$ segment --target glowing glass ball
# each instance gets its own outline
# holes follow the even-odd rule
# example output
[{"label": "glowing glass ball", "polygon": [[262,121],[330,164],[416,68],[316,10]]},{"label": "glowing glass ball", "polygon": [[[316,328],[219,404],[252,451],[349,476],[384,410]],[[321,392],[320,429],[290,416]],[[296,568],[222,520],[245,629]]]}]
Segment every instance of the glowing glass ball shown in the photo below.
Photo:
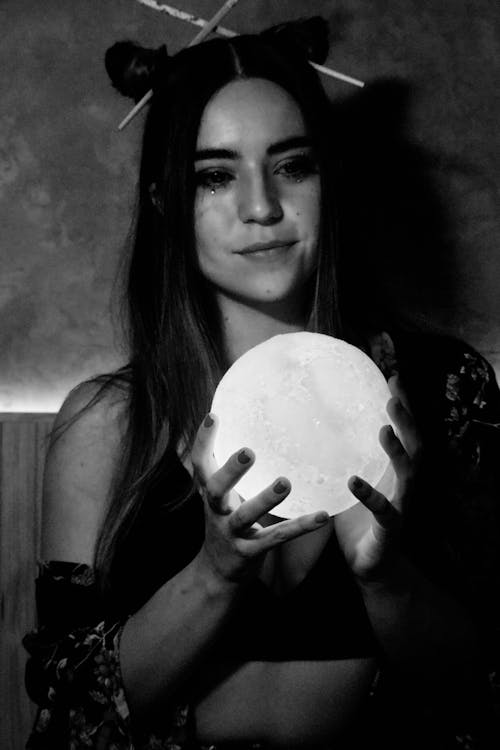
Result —
[{"label": "glowing glass ball", "polygon": [[214,395],[211,411],[220,418],[213,450],[219,467],[238,449],[247,446],[255,452],[256,462],[234,488],[245,499],[252,498],[282,475],[291,480],[291,492],[272,513],[281,518],[294,518],[302,514],[324,510],[333,516],[358,502],[347,487],[347,478],[356,473],[375,487],[384,475],[385,482],[393,470],[378,438],[380,427],[391,422],[385,409],[391,394],[384,377],[373,361],[359,349],[341,340],[322,334],[299,332],[275,336],[249,350],[232,364],[221,380]]}]

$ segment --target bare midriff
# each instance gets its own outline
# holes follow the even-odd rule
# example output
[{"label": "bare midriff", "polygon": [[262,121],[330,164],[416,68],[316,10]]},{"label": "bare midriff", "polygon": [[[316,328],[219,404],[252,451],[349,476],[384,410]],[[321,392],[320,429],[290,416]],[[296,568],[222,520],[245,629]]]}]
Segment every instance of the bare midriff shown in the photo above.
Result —
[{"label": "bare midriff", "polygon": [[[194,711],[197,739],[205,744],[213,744],[235,741],[262,742],[277,747],[310,749],[333,742],[358,719],[360,710],[367,698],[377,669],[375,657],[360,658],[284,661],[251,661],[240,663],[211,665],[207,685],[194,705]],[[277,595],[291,590],[300,583],[314,566],[333,532],[333,518],[330,523],[310,534],[296,538],[267,553],[266,560],[259,577],[271,590],[279,580]],[[277,518],[266,516],[259,520],[263,526],[276,523]],[[192,467],[189,460],[184,459],[184,465],[192,475]]]},{"label": "bare midriff", "polygon": [[375,658],[350,658],[350,659],[277,662],[252,661],[227,669],[225,676],[207,691],[195,705],[195,713],[197,739],[205,743],[215,743],[227,741],[259,741],[279,747],[314,747],[333,740],[349,728],[367,698],[376,670]]}]

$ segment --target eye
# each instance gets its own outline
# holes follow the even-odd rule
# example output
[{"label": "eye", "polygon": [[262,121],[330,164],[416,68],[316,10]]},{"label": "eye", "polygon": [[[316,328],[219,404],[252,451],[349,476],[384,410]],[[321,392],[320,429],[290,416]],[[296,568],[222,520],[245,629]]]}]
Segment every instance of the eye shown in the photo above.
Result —
[{"label": "eye", "polygon": [[317,173],[317,165],[315,160],[312,155],[306,154],[299,154],[288,158],[279,164],[276,170],[277,173],[293,180],[300,180]]},{"label": "eye", "polygon": [[213,169],[208,169],[197,172],[195,176],[197,186],[214,192],[219,189],[226,188],[234,177],[228,171],[217,168],[211,168]]}]

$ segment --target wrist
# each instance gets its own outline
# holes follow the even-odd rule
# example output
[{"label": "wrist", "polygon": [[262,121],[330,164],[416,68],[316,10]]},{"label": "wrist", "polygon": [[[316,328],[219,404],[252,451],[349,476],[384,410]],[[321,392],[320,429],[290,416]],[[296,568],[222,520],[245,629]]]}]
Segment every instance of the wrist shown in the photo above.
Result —
[{"label": "wrist", "polygon": [[385,565],[381,566],[370,574],[356,577],[356,581],[363,594],[400,594],[409,593],[412,588],[414,576],[410,563],[401,555],[398,556]]},{"label": "wrist", "polygon": [[203,587],[207,596],[211,599],[231,599],[235,597],[240,588],[239,582],[228,579],[223,576],[212,563],[203,546],[198,554],[193,560],[192,564],[193,568],[193,573],[196,579]]}]

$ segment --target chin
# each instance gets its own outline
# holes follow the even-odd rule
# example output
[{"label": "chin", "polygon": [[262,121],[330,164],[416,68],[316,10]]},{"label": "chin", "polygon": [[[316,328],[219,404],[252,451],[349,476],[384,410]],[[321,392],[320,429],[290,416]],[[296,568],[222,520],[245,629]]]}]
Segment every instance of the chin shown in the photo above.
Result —
[{"label": "chin", "polygon": [[301,289],[290,289],[271,292],[267,294],[258,294],[241,296],[239,299],[243,304],[260,309],[264,312],[267,311],[272,314],[274,309],[279,310],[283,307],[294,310],[302,301]]}]

